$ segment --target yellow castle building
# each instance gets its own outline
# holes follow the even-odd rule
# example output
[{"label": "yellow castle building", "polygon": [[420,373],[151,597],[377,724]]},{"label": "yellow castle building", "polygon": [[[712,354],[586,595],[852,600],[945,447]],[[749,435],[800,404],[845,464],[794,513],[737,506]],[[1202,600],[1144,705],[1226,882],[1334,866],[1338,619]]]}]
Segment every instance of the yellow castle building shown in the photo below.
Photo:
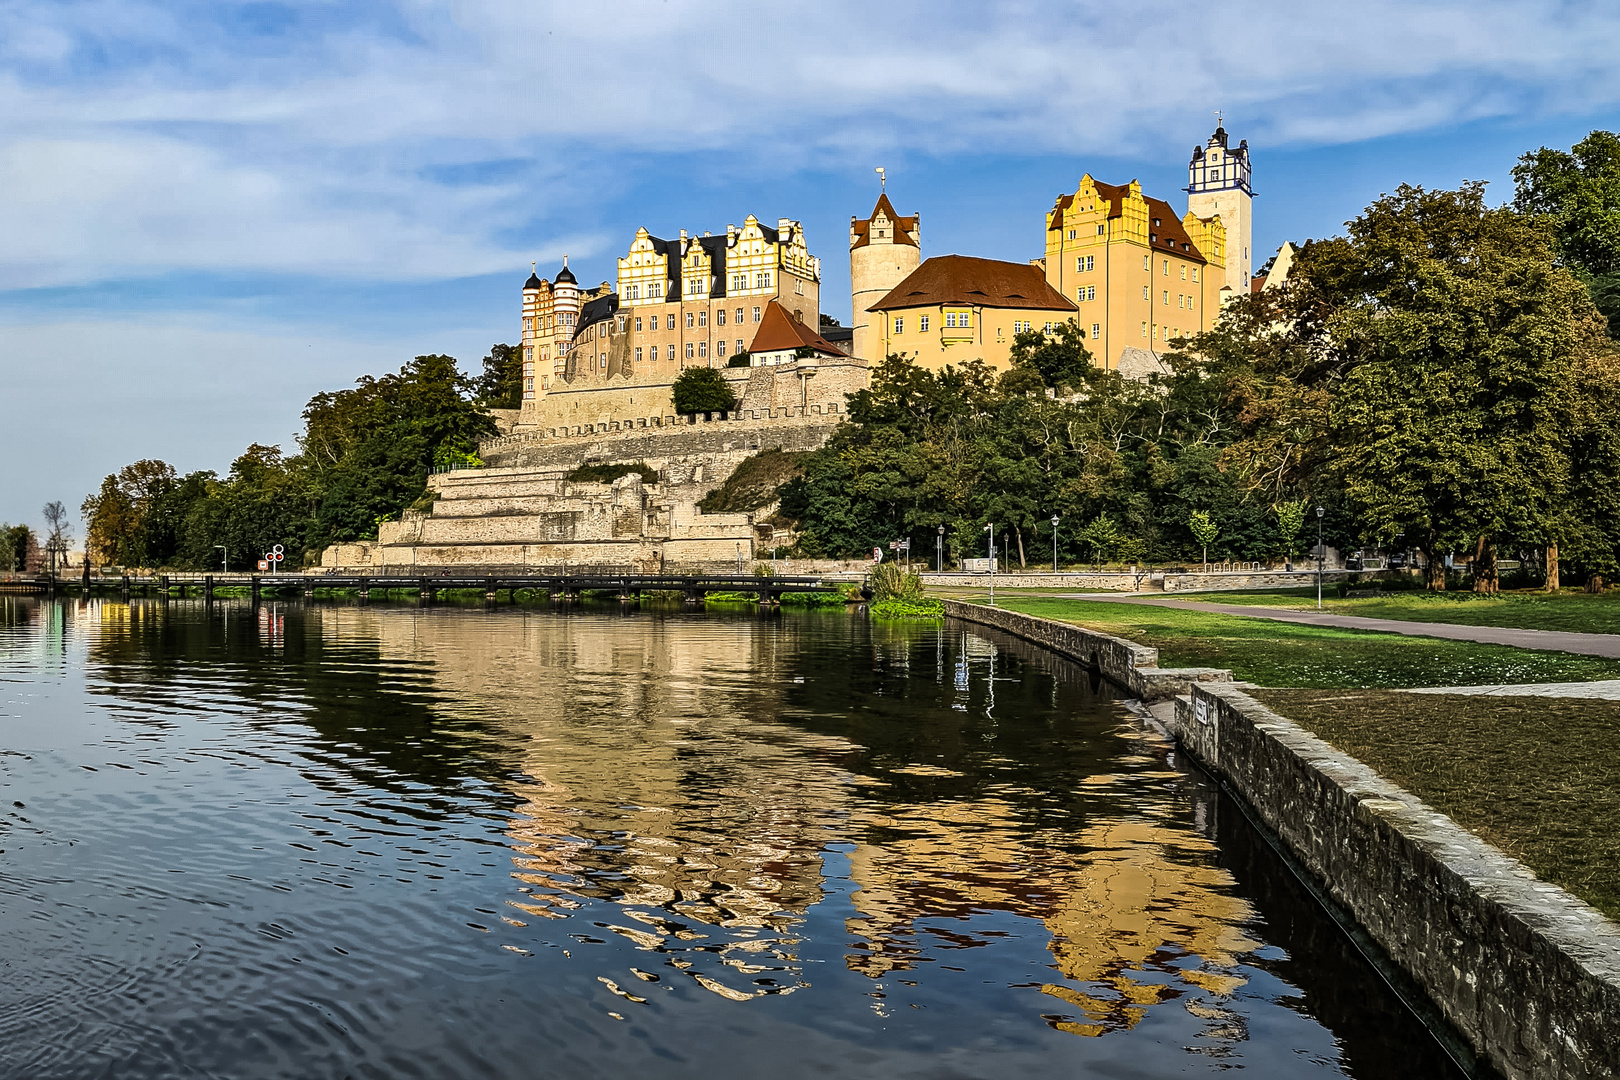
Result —
[{"label": "yellow castle building", "polygon": [[532,274],[523,286],[523,414],[534,414],[538,403],[564,383],[577,389],[582,380],[604,382],[613,377],[666,383],[687,366],[725,366],[732,356],[746,351],[772,303],[778,304],[795,319],[815,327],[819,317],[820,262],[808,252],[801,223],[782,217],[773,228],[749,214],[740,228],[729,224],[724,234],[689,235],[682,229],[677,239],[663,240],[641,227],[617,265],[617,281],[582,290],[567,261],[551,282]]},{"label": "yellow castle building", "polygon": [[1107,367],[1150,366],[1171,341],[1213,328],[1224,300],[1249,292],[1251,208],[1250,165],[1246,140],[1233,150],[1224,127],[1218,127],[1205,146],[1195,148],[1189,165],[1189,210],[1179,217],[1166,201],[1146,195],[1136,179],[1125,185],[1106,184],[1086,174],[1073,194],[1060,195],[1046,215],[1046,254],[1039,262],[1051,287],[1077,305],[1077,318],[1099,363]]}]

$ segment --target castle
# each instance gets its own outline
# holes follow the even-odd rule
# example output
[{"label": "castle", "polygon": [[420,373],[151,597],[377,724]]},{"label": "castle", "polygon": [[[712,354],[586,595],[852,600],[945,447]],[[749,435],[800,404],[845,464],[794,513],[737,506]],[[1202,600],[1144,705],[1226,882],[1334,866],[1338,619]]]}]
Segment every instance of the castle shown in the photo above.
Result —
[{"label": "castle", "polygon": [[[1237,294],[1282,283],[1293,251],[1285,245],[1266,278],[1251,278],[1251,187],[1248,148],[1219,126],[1189,160],[1186,214],[1145,193],[1137,181],[1115,186],[1086,175],[1045,212],[1045,254],[1024,264],[949,254],[923,260],[920,215],[900,215],[883,190],[867,218],[852,217],[848,237],[853,317],[845,348],[820,332],[821,261],[810,252],[801,222],[781,217],[773,228],[751,215],[723,232],[662,239],[640,227],[616,266],[616,280],[583,289],[566,260],[551,281],[532,273],[522,286],[522,400],[505,433],[480,445],[484,469],[431,477],[432,508],[380,526],[378,541],[329,548],[323,566],[396,566],[614,564],[652,571],[675,563],[735,565],[750,560],[772,529],[750,513],[704,514],[695,505],[747,457],[764,449],[811,450],[823,444],[843,417],[847,396],[868,386],[869,363],[898,352],[933,370],[974,359],[1005,371],[1016,334],[1076,321],[1098,363],[1137,376],[1158,369],[1158,353],[1174,340],[1212,328],[1223,304]],[[736,407],[723,413],[676,415],[671,387],[683,368],[716,367],[733,389]],[[567,476],[586,463],[641,464],[657,472],[655,484],[631,473],[610,485],[573,483]]]}]

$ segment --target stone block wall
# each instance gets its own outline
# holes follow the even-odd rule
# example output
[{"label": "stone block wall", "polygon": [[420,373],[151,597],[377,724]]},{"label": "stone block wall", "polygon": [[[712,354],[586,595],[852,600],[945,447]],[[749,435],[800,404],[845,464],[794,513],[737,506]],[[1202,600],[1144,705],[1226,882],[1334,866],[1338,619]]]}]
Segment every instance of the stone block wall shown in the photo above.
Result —
[{"label": "stone block wall", "polygon": [[1485,1062],[1509,1080],[1592,1080],[1620,1076],[1620,928],[1564,891],[1536,879],[1529,870],[1400,788],[1267,708],[1234,686],[1199,685],[1176,707],[1176,735],[1195,759],[1230,786],[1302,865],[1410,977]]},{"label": "stone block wall", "polygon": [[1185,694],[1193,684],[1204,682],[1231,682],[1232,674],[1229,670],[1205,668],[1159,669],[1157,650],[1098,631],[992,607],[952,600],[943,600],[947,617],[1001,630],[1044,647],[1094,669],[1116,685],[1125,688],[1146,702]]}]

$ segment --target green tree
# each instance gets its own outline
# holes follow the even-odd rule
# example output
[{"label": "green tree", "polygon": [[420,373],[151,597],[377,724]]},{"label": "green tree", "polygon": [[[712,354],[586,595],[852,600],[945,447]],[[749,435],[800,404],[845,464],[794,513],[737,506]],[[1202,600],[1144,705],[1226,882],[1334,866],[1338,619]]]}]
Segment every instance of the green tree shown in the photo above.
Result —
[{"label": "green tree", "polygon": [[1189,529],[1196,540],[1200,543],[1203,555],[1201,560],[1208,566],[1208,548],[1218,537],[1220,531],[1207,510],[1197,510],[1192,512],[1189,518]]},{"label": "green tree", "polygon": [[482,361],[482,372],[473,380],[473,389],[476,400],[487,408],[517,409],[521,406],[523,390],[523,360],[521,347],[495,343]]},{"label": "green tree", "polygon": [[717,369],[706,367],[692,367],[684,370],[676,377],[672,387],[672,400],[675,411],[680,414],[686,414],[730,411],[736,408],[736,397],[729,384]]},{"label": "green tree", "polygon": [[1083,544],[1091,549],[1098,569],[1126,540],[1126,536],[1107,514],[1096,517],[1080,531],[1079,538]]},{"label": "green tree", "polygon": [[1605,315],[1610,338],[1620,338],[1620,135],[1598,129],[1567,152],[1544,147],[1522,156],[1512,171],[1516,187],[1514,205],[1520,212],[1545,216],[1551,223],[1558,253],[1566,265],[1583,278],[1598,309]]},{"label": "green tree", "polygon": [[1292,562],[1299,535],[1303,528],[1306,504],[1304,500],[1291,500],[1276,504],[1273,509],[1276,518],[1279,547],[1287,561]]},{"label": "green tree", "polygon": [[1025,369],[1037,373],[1043,386],[1052,389],[1084,387],[1097,369],[1092,354],[1085,345],[1086,334],[1073,318],[1055,326],[1054,331],[1030,330],[1015,333],[1010,358],[1014,369]]}]

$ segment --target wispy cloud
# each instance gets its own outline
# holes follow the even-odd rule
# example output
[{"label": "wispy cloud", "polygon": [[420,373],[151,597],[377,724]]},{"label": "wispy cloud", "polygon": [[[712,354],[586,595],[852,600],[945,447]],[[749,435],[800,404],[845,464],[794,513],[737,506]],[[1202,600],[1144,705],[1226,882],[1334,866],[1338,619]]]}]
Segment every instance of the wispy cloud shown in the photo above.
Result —
[{"label": "wispy cloud", "polygon": [[514,232],[570,229],[580,207],[623,182],[616,173],[639,155],[713,153],[731,169],[770,174],[841,152],[1158,153],[1179,129],[1165,120],[1225,108],[1251,139],[1273,146],[1361,140],[1489,116],[1585,109],[1620,100],[1620,75],[1608,54],[1620,34],[1620,13],[1597,4],[1499,3],[1202,6],[1098,3],[761,3],[756,0],[631,0],[593,5],[464,0],[161,3],[16,0],[0,10],[0,231],[0,287],[71,283],[178,270],[250,271],[403,279],[468,276],[526,261]]}]

